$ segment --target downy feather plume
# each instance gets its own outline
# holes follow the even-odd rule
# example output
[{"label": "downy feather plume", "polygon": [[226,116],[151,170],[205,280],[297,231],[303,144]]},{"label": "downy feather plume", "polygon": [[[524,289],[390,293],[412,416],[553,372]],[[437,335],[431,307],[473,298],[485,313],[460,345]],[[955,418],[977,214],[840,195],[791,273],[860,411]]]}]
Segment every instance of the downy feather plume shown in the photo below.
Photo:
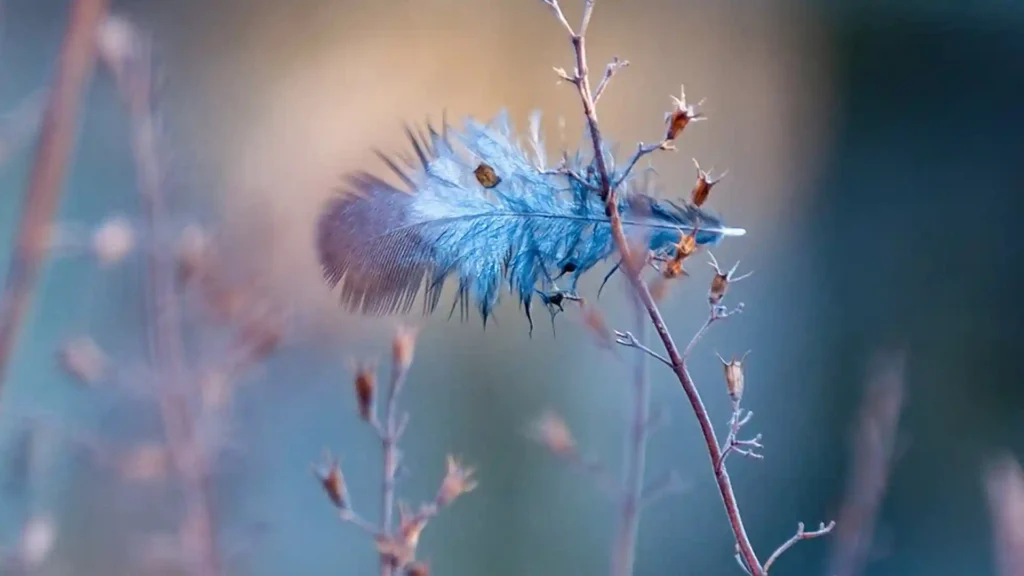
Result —
[{"label": "downy feather plume", "polygon": [[[340,284],[340,302],[351,311],[379,315],[409,312],[423,286],[425,315],[437,308],[445,280],[454,275],[459,283],[451,313],[459,306],[463,319],[474,304],[486,323],[496,307],[504,284],[518,296],[532,328],[531,306],[535,296],[551,308],[556,280],[567,276],[568,292],[573,294],[579,278],[615,251],[610,225],[597,190],[598,178],[592,159],[584,163],[579,154],[567,160],[569,171],[545,170],[537,113],[531,120],[532,159],[516,142],[505,111],[486,125],[468,119],[462,132],[451,131],[445,122],[440,133],[432,127],[418,135],[407,129],[417,160],[406,160],[404,168],[391,156],[377,153],[405,185],[402,189],[366,171],[350,175],[343,190],[326,205],[317,224],[317,248],[325,280],[331,289]],[[683,233],[691,233],[696,224],[698,245],[715,245],[725,236],[743,235],[743,229],[725,227],[719,217],[691,205],[656,198],[629,185],[632,178],[614,167],[612,156],[604,150],[613,183],[618,184],[618,205],[627,234],[645,233],[651,250],[669,252]]]}]

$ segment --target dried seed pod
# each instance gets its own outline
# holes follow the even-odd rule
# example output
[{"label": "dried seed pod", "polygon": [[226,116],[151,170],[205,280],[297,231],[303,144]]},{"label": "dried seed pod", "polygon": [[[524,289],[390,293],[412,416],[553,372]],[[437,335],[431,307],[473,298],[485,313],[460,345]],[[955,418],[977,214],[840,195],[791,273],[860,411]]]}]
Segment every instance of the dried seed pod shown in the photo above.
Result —
[{"label": "dried seed pod", "polygon": [[346,483],[339,463],[337,459],[332,458],[328,454],[326,466],[318,470],[314,469],[314,474],[318,477],[325,492],[333,504],[340,510],[349,510],[349,501]]},{"label": "dried seed pod", "polygon": [[[687,104],[685,93],[685,86],[681,86],[681,90],[680,97],[671,96],[676,107],[673,111],[666,114],[666,121],[667,127],[665,140],[672,141],[679,136],[689,123],[699,121],[706,118],[702,113],[696,111],[695,107]],[[702,104],[703,100],[696,105]]]},{"label": "dried seed pod", "polygon": [[369,421],[372,419],[376,385],[376,375],[372,368],[368,366],[361,366],[358,370],[355,378],[354,387],[356,392],[358,408],[360,416],[364,421]]},{"label": "dried seed pod", "polygon": [[665,265],[662,271],[663,278],[670,279],[682,276],[689,274],[683,267],[683,261],[696,252],[697,248],[696,235],[698,230],[696,226],[689,234],[681,235],[679,242],[675,246],[675,254]]},{"label": "dried seed pod", "polygon": [[724,172],[716,178],[711,177],[710,173],[701,169],[699,164],[696,159],[692,159],[698,171],[698,178],[691,193],[691,201],[694,206],[700,207],[705,203],[709,196],[713,187],[721,181],[725,177],[728,172]]},{"label": "dried seed pod", "polygon": [[749,352],[748,350],[739,360],[734,358],[730,361],[727,361],[719,355],[718,357],[723,364],[728,393],[734,405],[738,405],[742,398],[745,384],[742,364]]},{"label": "dried seed pod", "polygon": [[415,349],[416,329],[403,326],[398,329],[392,344],[393,360],[396,367],[401,370],[408,370],[412,363]]},{"label": "dried seed pod", "polygon": [[744,279],[750,276],[754,272],[750,272],[738,277],[734,277],[739,265],[738,260],[731,269],[726,272],[723,272],[713,254],[709,253],[711,266],[715,269],[715,275],[712,280],[708,295],[709,303],[714,306],[719,304],[726,294],[730,284]]},{"label": "dried seed pod", "polygon": [[447,458],[447,471],[440,488],[436,497],[436,504],[440,507],[447,506],[457,498],[475,489],[477,485],[476,481],[472,477],[474,473],[473,468],[465,467],[454,457],[450,455]]},{"label": "dried seed pod", "polygon": [[483,186],[488,189],[496,187],[501,182],[501,178],[496,173],[493,167],[485,163],[480,163],[474,171],[474,174],[478,182]]}]

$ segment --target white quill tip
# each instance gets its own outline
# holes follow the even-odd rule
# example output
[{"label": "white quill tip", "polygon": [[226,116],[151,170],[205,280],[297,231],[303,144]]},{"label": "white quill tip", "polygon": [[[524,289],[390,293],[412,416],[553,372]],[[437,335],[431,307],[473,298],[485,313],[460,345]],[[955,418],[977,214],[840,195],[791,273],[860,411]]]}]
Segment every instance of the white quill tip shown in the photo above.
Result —
[{"label": "white quill tip", "polygon": [[737,237],[746,235],[746,230],[743,228],[727,227],[723,227],[721,231],[722,235],[724,236]]}]

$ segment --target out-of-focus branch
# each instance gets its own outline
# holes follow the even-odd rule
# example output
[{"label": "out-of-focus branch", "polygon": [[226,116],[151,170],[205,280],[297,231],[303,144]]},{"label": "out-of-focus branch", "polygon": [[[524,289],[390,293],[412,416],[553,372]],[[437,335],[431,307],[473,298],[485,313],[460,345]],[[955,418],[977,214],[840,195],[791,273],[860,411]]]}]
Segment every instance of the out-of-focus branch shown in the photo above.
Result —
[{"label": "out-of-focus branch", "polygon": [[1018,576],[1024,573],[1024,474],[1019,463],[1008,455],[989,465],[984,475],[984,483],[989,501],[996,565],[1000,576]]},{"label": "out-of-focus branch", "polygon": [[0,392],[3,386],[14,345],[21,325],[30,305],[48,249],[50,227],[60,199],[69,160],[77,131],[77,119],[82,97],[93,71],[96,58],[96,31],[107,12],[110,0],[77,0],[73,3],[59,58],[56,75],[51,86],[18,228],[15,246],[7,271],[3,293],[0,297]]},{"label": "out-of-focus branch", "polygon": [[869,374],[853,448],[852,468],[846,494],[838,519],[829,574],[836,576],[854,576],[862,572],[873,536],[878,510],[887,488],[895,454],[899,423],[905,396],[905,360],[901,354],[891,354],[878,357]]},{"label": "out-of-focus branch", "polygon": [[[649,435],[650,405],[651,388],[648,373],[648,360],[646,354],[636,354],[634,360],[634,369],[632,385],[633,413],[630,423],[625,460],[625,488],[620,506],[619,525],[613,550],[611,575],[616,576],[628,576],[633,574],[644,486],[647,446]],[[638,347],[642,347],[647,330],[642,306],[637,298],[633,298],[634,302],[636,340]]]},{"label": "out-of-focus branch", "polygon": [[114,75],[128,109],[132,125],[132,146],[144,219],[149,232],[145,287],[147,306],[145,313],[151,360],[161,381],[157,396],[171,456],[183,484],[186,501],[187,534],[199,575],[215,576],[221,573],[208,458],[196,434],[196,428],[184,392],[188,377],[182,346],[181,317],[174,279],[174,262],[159,244],[159,233],[165,221],[165,206],[162,190],[160,161],[157,149],[157,129],[151,102],[151,58],[149,41],[123,19],[110,19],[104,25],[101,36],[102,55],[106,64]]}]

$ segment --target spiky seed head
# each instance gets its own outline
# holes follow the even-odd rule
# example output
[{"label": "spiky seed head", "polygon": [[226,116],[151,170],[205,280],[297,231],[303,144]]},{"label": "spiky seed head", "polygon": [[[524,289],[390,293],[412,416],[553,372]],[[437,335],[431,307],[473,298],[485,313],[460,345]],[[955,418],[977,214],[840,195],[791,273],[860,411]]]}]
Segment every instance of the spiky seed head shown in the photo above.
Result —
[{"label": "spiky seed head", "polygon": [[667,127],[665,140],[674,141],[683,131],[689,123],[699,121],[705,119],[704,115],[696,110],[694,106],[687,104],[684,85],[681,89],[680,97],[672,96],[674,104],[674,109],[666,115],[666,121]]}]

